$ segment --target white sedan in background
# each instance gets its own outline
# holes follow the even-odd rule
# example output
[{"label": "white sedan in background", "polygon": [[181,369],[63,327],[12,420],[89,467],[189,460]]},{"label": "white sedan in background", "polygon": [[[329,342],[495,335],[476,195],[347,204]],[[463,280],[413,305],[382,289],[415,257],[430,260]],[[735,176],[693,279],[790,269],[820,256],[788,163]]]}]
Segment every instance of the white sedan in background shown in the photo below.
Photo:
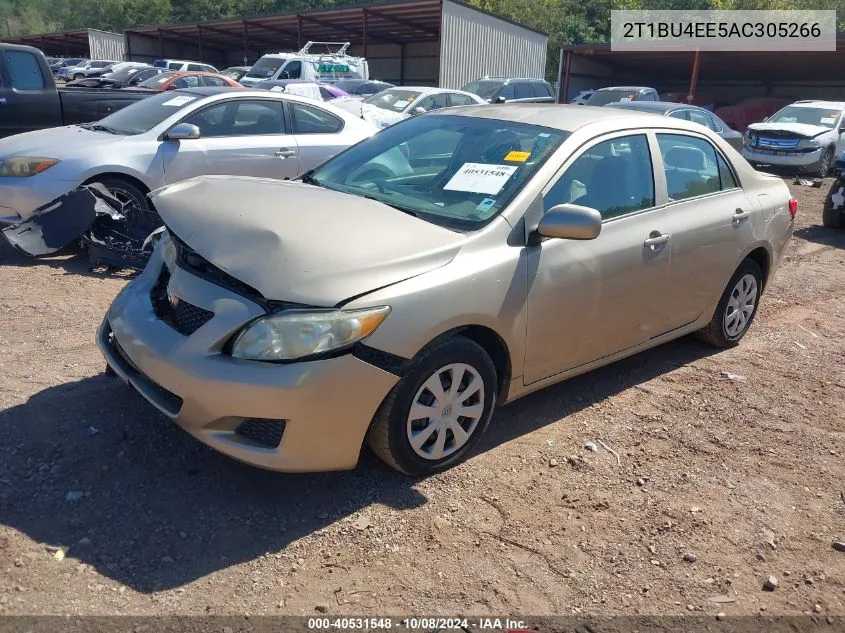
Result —
[{"label": "white sedan in background", "polygon": [[477,95],[462,91],[428,87],[394,87],[375,94],[362,101],[351,98],[334,100],[333,104],[358,116],[380,128],[385,128],[409,117],[431,111],[449,107],[482,104],[487,103]]},{"label": "white sedan in background", "polygon": [[[194,88],[164,92],[125,107],[98,122],[30,132],[0,140],[0,228],[31,218],[35,211],[86,183],[101,182],[116,198],[144,209],[151,208],[146,193],[168,184],[201,175],[239,175],[292,180],[348,147],[375,134],[375,126],[337,108],[289,94],[228,88]],[[409,166],[400,153],[379,168],[384,176],[403,175]]]}]

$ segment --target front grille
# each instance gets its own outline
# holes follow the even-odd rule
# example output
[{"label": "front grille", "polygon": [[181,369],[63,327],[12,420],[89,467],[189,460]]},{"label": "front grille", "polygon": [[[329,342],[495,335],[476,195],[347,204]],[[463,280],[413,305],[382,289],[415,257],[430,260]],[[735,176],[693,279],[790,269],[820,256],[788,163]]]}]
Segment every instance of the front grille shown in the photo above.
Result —
[{"label": "front grille", "polygon": [[793,150],[797,148],[800,139],[796,138],[784,138],[762,137],[758,137],[757,142],[757,146],[763,149],[768,149],[784,151],[789,150]]},{"label": "front grille", "polygon": [[175,298],[172,302],[168,294],[168,286],[170,278],[170,273],[164,265],[160,275],[150,293],[151,301],[156,315],[163,321],[185,336],[189,336],[205,324],[213,317],[214,313],[194,305],[180,298]]},{"label": "front grille", "polygon": [[286,420],[257,419],[253,418],[241,422],[235,431],[235,433],[250,440],[261,447],[270,448],[275,448],[279,446],[285,429],[286,424]]},{"label": "front grille", "polygon": [[187,337],[192,334],[206,323],[214,316],[213,312],[201,308],[193,305],[183,300],[178,300],[175,307],[172,311],[175,329]]}]

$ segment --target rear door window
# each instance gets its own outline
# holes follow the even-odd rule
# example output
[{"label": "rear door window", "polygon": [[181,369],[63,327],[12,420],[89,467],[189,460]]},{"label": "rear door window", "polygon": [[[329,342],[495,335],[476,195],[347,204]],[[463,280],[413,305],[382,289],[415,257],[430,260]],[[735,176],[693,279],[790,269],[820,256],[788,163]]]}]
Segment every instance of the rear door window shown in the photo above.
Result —
[{"label": "rear door window", "polygon": [[10,77],[11,87],[16,90],[40,90],[44,88],[44,80],[37,59],[33,54],[23,51],[7,51],[5,55],[6,64]]},{"label": "rear door window", "polygon": [[700,111],[694,110],[689,110],[688,113],[691,121],[697,123],[706,127],[714,131],[714,123],[711,118],[704,113]]},{"label": "rear door window", "polygon": [[474,104],[477,103],[473,99],[466,95],[456,94],[449,94],[449,101],[452,106],[461,106]]},{"label": "rear door window", "polygon": [[701,138],[679,134],[656,134],[663,160],[669,198],[673,201],[677,201],[718,192],[724,188],[731,188],[729,179],[722,185],[716,150],[709,142]]},{"label": "rear door window", "polygon": [[229,85],[221,78],[214,76],[201,76],[204,86],[217,87],[224,87]]},{"label": "rear door window", "polygon": [[172,62],[167,65],[168,69],[174,70],[178,70],[182,69],[183,64],[181,63]]},{"label": "rear door window", "polygon": [[533,82],[531,85],[532,89],[532,93],[534,97],[549,98],[553,96],[549,88],[549,86],[544,83],[538,82]]},{"label": "rear door window", "polygon": [[343,120],[328,112],[320,108],[292,101],[287,103],[290,111],[294,134],[330,134],[340,132],[344,126]]},{"label": "rear door window", "polygon": [[188,63],[187,70],[192,71],[205,71],[208,69],[207,68],[200,64],[189,64]]},{"label": "rear door window", "polygon": [[531,85],[526,82],[520,82],[515,85],[515,99],[529,99],[533,97],[532,92]]}]

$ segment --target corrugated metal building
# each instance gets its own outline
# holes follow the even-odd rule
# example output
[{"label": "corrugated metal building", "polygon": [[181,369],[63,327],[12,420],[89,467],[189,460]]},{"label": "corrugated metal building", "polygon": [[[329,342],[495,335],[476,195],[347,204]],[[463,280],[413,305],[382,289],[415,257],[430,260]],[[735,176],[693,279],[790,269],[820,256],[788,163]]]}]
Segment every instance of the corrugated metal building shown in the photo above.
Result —
[{"label": "corrugated metal building", "polygon": [[120,61],[124,61],[125,47],[125,36],[121,34],[92,29],[88,29],[89,55],[90,59],[96,59]]},{"label": "corrugated metal building", "polygon": [[520,76],[542,78],[545,73],[547,38],[544,34],[472,8],[457,0],[394,0],[394,1],[249,18],[126,29],[126,58],[135,61],[151,62],[159,58],[188,59],[212,64],[219,68],[254,63],[263,53],[297,51],[308,41],[348,41],[352,43],[348,53],[368,58],[371,77],[398,84],[437,85],[448,88],[458,88],[483,75]]},{"label": "corrugated metal building", "polygon": [[47,55],[66,57],[83,57],[91,59],[97,59],[123,61],[125,54],[125,36],[121,34],[93,29],[81,29],[77,30],[49,34],[24,36],[9,41],[39,48]]}]

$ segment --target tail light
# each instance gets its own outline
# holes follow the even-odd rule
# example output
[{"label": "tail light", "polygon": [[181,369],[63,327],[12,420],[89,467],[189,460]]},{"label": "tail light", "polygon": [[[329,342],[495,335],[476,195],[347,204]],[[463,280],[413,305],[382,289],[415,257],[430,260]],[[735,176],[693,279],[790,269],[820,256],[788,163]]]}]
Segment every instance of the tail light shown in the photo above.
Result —
[{"label": "tail light", "polygon": [[792,197],[789,201],[789,211],[793,220],[798,212],[798,200]]}]

